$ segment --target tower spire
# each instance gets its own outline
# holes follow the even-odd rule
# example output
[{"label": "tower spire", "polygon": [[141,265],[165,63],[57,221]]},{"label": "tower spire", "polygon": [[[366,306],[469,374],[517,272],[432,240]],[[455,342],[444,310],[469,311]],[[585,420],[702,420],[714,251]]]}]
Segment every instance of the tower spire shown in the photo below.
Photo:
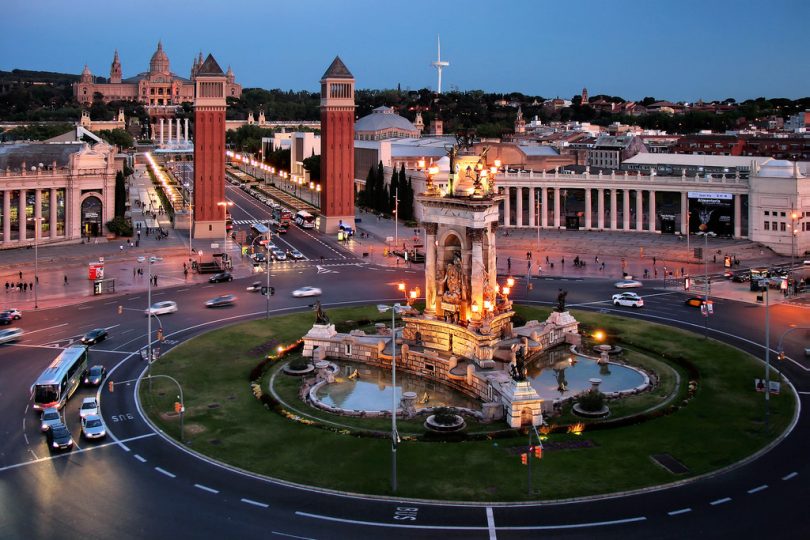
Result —
[{"label": "tower spire", "polygon": [[438,72],[438,78],[437,93],[440,94],[442,93],[442,71],[444,67],[449,67],[450,63],[447,61],[442,61],[441,59],[440,36],[437,35],[437,61],[432,62],[432,66],[436,68]]}]

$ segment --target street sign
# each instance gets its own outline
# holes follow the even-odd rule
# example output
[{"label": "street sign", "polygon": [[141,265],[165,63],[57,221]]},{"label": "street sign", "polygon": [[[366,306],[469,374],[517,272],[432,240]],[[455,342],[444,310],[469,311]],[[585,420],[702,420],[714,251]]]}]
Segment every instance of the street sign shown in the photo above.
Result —
[{"label": "street sign", "polygon": [[212,248],[210,249],[217,249],[219,248],[219,244],[217,243],[211,243],[210,247]]}]

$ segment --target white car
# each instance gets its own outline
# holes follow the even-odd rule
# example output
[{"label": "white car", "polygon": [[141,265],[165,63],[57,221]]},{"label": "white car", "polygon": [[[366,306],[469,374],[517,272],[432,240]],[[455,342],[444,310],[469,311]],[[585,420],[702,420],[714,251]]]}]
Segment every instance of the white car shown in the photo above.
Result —
[{"label": "white car", "polygon": [[106,437],[106,429],[103,421],[99,415],[89,415],[81,418],[81,422],[82,434],[85,439],[98,439]]},{"label": "white car", "polygon": [[44,432],[48,431],[53,425],[63,423],[59,411],[55,408],[47,408],[42,411],[41,418],[41,431]]},{"label": "white car", "polygon": [[284,251],[280,249],[276,249],[272,251],[273,257],[278,261],[284,261],[287,259],[286,255]]},{"label": "white car", "polygon": [[616,288],[638,288],[644,286],[640,281],[627,279],[616,282],[615,284],[614,284]]},{"label": "white car", "polygon": [[294,290],[292,294],[294,298],[295,297],[305,297],[318,296],[322,294],[322,290],[315,287],[307,286],[299,289]]},{"label": "white car", "polygon": [[296,249],[292,248],[294,249],[290,249],[288,253],[290,257],[296,260],[299,260],[304,258],[304,256],[301,252]]},{"label": "white car", "polygon": [[178,308],[176,302],[172,301],[163,301],[155,303],[145,311],[145,315],[159,315],[177,312]]},{"label": "white car", "polygon": [[84,418],[93,415],[95,416],[99,415],[99,408],[98,403],[95,397],[88,397],[83,399],[81,407],[79,413],[81,418],[84,419]]},{"label": "white car", "polygon": [[635,292],[623,292],[625,293],[616,294],[612,296],[612,301],[615,306],[636,307],[634,308],[643,307],[644,303],[643,299]]},{"label": "white car", "polygon": [[7,312],[9,316],[15,320],[19,320],[22,318],[22,314],[20,310],[15,308],[7,308],[5,309],[0,311]]},{"label": "white car", "polygon": [[0,344],[7,343],[18,340],[24,333],[22,328],[15,328],[0,330]]}]

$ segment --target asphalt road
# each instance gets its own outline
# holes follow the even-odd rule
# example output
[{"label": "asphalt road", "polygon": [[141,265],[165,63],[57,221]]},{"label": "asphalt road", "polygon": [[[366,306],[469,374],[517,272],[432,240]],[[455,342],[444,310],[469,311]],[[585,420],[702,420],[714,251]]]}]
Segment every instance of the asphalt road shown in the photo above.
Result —
[{"label": "asphalt road", "polygon": [[[202,538],[244,537],[361,538],[446,538],[625,538],[629,533],[645,538],[720,538],[752,536],[756,532],[798,539],[810,523],[804,504],[810,497],[808,454],[810,424],[803,410],[793,433],[765,455],[732,471],[675,488],[587,502],[533,505],[456,505],[345,496],[278,483],[199,459],[151,430],[142,418],[134,398],[136,380],[145,367],[136,352],[146,344],[146,294],[136,294],[26,314],[20,324],[27,332],[19,344],[0,346],[0,402],[2,406],[0,449],[0,538],[98,537],[141,538],[145,537]],[[38,415],[31,410],[29,386],[64,346],[99,325],[109,328],[111,338],[91,349],[91,364],[104,364],[117,384],[114,394],[100,388],[104,418],[112,435],[104,443],[86,443],[80,439],[78,408],[82,397],[95,394],[96,389],[81,388],[63,411],[79,449],[52,457],[38,428]],[[393,285],[397,279],[420,282],[421,269],[400,270],[364,265],[330,241],[292,226],[284,241],[302,251],[309,261],[272,265],[271,281],[276,290],[270,306],[273,314],[308,308],[313,299],[293,299],[290,291],[306,284],[322,288],[324,306],[398,301]],[[265,315],[265,297],[245,291],[253,277],[227,283],[163,289],[152,299],[177,301],[180,312],[160,317],[167,339],[162,352],[193,336],[230,323]],[[699,310],[682,305],[683,294],[647,288],[644,309],[614,308],[609,302],[613,283],[600,280],[539,280],[528,294],[520,281],[515,288],[515,300],[554,304],[559,286],[568,289],[568,307],[621,313],[697,331],[697,340],[705,328]],[[764,308],[720,299],[709,324],[709,335],[763,357]],[[810,391],[807,363],[801,355],[806,333],[798,331],[787,336],[784,348],[790,360],[779,364],[800,392]],[[782,304],[771,309],[772,348],[790,323],[802,323],[808,311]],[[263,204],[229,187],[234,220],[262,219]],[[202,308],[205,299],[231,292],[239,296],[236,306],[214,310]],[[340,466],[326,458],[321,466]]]}]

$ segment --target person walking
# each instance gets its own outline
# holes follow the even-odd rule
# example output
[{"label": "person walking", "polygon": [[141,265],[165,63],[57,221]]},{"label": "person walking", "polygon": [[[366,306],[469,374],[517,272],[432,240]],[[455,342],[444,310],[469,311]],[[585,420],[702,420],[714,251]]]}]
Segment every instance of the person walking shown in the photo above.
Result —
[{"label": "person walking", "polygon": [[68,279],[67,275],[64,275],[64,284],[65,286],[68,285]]},{"label": "person walking", "polygon": [[21,281],[22,277],[22,271],[19,271],[19,278]]},{"label": "person walking", "polygon": [[507,260],[507,271],[510,275],[511,273],[511,257],[508,257]]}]

